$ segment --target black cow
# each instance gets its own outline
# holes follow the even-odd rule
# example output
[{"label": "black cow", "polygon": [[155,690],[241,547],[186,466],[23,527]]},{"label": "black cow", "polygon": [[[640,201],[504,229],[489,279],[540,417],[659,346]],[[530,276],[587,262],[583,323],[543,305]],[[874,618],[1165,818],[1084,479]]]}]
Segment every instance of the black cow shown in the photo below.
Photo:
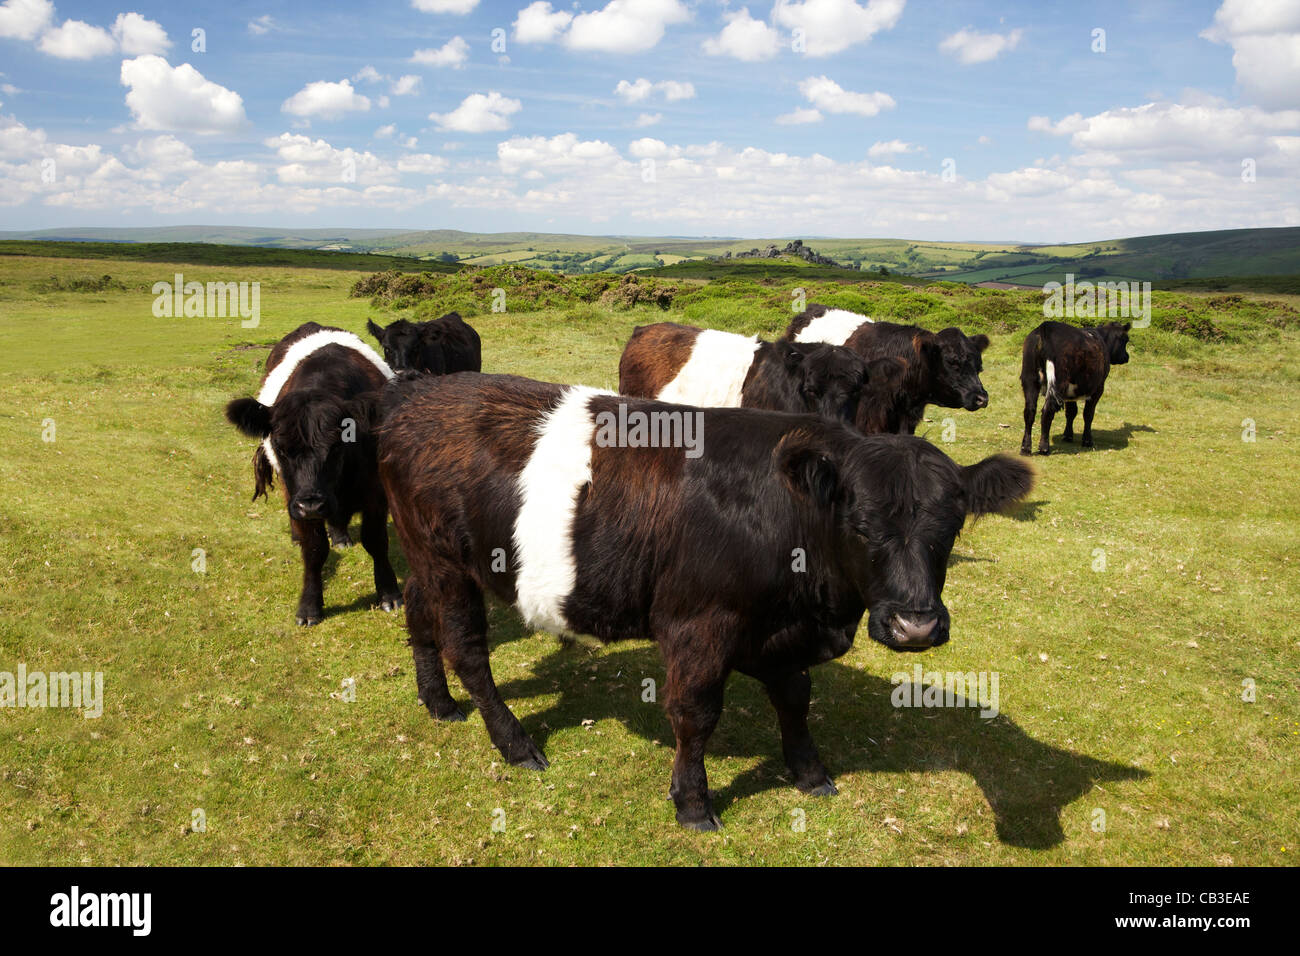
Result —
[{"label": "black cow", "polygon": [[227,420],[245,434],[262,440],[254,454],[255,500],[266,493],[280,473],[293,537],[300,545],[304,571],[296,622],[301,625],[316,625],[323,617],[322,571],[331,543],[352,544],[346,529],[353,514],[362,513],[361,540],[373,561],[376,591],[384,611],[402,607],[401,593],[388,557],[387,504],[376,473],[374,432],[380,391],[393,373],[371,348],[350,332],[308,322],[285,337],[270,352],[258,397],[233,399],[224,409]]},{"label": "black cow", "polygon": [[387,362],[394,371],[409,370],[441,375],[462,371],[481,371],[481,340],[479,334],[455,312],[450,312],[435,320],[415,323],[400,318],[385,328],[368,319],[366,328],[380,343]]},{"label": "black cow", "polygon": [[1131,324],[1107,323],[1099,327],[1080,329],[1061,322],[1045,321],[1028,335],[1023,345],[1021,383],[1025,399],[1024,420],[1025,428],[1020,451],[1026,455],[1031,454],[1032,432],[1040,390],[1045,392],[1038,452],[1044,455],[1050,454],[1050,429],[1055,412],[1064,406],[1066,415],[1064,441],[1074,442],[1073,424],[1078,411],[1077,399],[1084,398],[1082,448],[1093,448],[1092,424],[1097,404],[1104,391],[1105,382],[1111,366],[1128,363],[1127,347]]},{"label": "black cow", "polygon": [[635,328],[622,354],[619,367],[619,392],[623,394],[698,406],[754,408],[777,411],[808,412],[852,422],[857,415],[860,398],[870,373],[865,362],[851,350],[822,344],[770,343],[755,337],[665,322]]},{"label": "black cow", "polygon": [[988,394],[981,382],[982,354],[989,345],[989,338],[982,334],[967,336],[958,328],[948,328],[934,334],[918,326],[874,321],[863,315],[820,305],[812,305],[793,318],[784,338],[797,342],[825,342],[848,347],[869,361],[890,357],[903,363],[900,386],[896,392],[894,416],[899,431],[912,434],[923,419],[927,403],[974,411],[988,406]]},{"label": "black cow", "polygon": [[[649,639],[658,643],[666,666],[665,707],[678,742],[670,792],[681,824],[706,831],[721,825],[709,802],[703,754],[720,714],[727,675],[736,670],[762,681],[779,717],[784,754],[796,787],[811,795],[836,792],[808,731],[809,666],[838,657],[850,649],[865,611],[868,637],[893,650],[921,650],[949,640],[950,620],[941,598],[951,548],[968,515],[991,513],[1028,494],[1034,473],[1025,463],[999,455],[962,468],[924,439],[894,435],[863,436],[848,425],[817,416],[731,408],[700,409],[505,376],[458,375],[395,381],[386,394],[378,464],[410,570],[406,586],[406,616],[420,699],[435,719],[464,719],[448,690],[443,661],[453,668],[483,716],[491,740],[509,763],[542,770],[548,762],[503,701],[489,670],[485,592],[516,604],[528,623],[548,629],[592,634],[602,640]],[[698,458],[679,447],[603,439],[612,423],[635,420],[664,436],[689,426],[704,440]]]}]

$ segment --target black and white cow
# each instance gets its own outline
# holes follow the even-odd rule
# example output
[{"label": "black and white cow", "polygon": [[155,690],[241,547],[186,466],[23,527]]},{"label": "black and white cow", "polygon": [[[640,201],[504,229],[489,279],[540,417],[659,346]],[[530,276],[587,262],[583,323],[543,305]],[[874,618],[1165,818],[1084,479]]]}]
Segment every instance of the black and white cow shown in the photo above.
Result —
[{"label": "black and white cow", "polygon": [[374,429],[379,409],[379,393],[394,374],[376,352],[350,332],[307,322],[285,337],[272,349],[257,398],[236,398],[226,405],[225,418],[245,434],[261,440],[254,455],[255,499],[266,494],[278,473],[281,477],[293,538],[300,545],[304,570],[297,616],[299,625],[316,625],[323,618],[323,589],[321,573],[332,543],[351,545],[347,528],[353,514],[362,513],[361,541],[373,561],[376,590],[383,610],[394,610],[403,604],[396,577],[388,558],[387,505],[376,471]]},{"label": "black and white cow", "polygon": [[813,413],[852,422],[856,418],[863,388],[869,377],[867,364],[851,350],[832,346],[765,342],[756,337],[665,322],[635,328],[622,354],[619,367],[619,393],[705,407],[739,407]]},{"label": "black and white cow", "polygon": [[1098,327],[1082,329],[1057,321],[1045,321],[1029,334],[1023,344],[1021,382],[1025,400],[1022,454],[1031,455],[1033,425],[1040,392],[1045,392],[1038,452],[1044,455],[1050,454],[1050,428],[1055,413],[1064,405],[1066,417],[1064,441],[1073,442],[1073,425],[1078,411],[1077,400],[1084,399],[1082,448],[1094,448],[1092,424],[1097,404],[1103,393],[1110,367],[1129,362],[1127,347],[1131,324],[1107,323]]},{"label": "black and white cow", "polygon": [[923,419],[927,403],[974,411],[988,406],[988,394],[981,382],[982,354],[989,345],[988,337],[981,334],[968,337],[958,328],[948,328],[934,334],[918,326],[874,321],[865,315],[819,305],[811,305],[792,320],[786,331],[786,339],[796,342],[824,342],[847,347],[869,361],[887,358],[902,362],[902,378],[895,396],[895,418],[899,431],[912,434]]},{"label": "black and white cow", "polygon": [[415,323],[400,318],[384,328],[369,320],[366,327],[381,345],[387,362],[394,371],[414,371],[438,374],[481,370],[481,340],[479,334],[455,312],[450,312],[435,320]]},{"label": "black and white cow", "polygon": [[[817,416],[731,408],[694,408],[496,374],[399,380],[388,388],[379,442],[379,468],[410,570],[406,586],[406,616],[420,699],[437,719],[464,719],[446,684],[444,661],[454,669],[480,711],[494,744],[511,764],[543,770],[548,762],[503,701],[489,670],[485,592],[515,604],[528,624],[546,629],[591,634],[605,641],[648,638],[658,644],[666,666],[665,706],[678,743],[670,787],[680,824],[707,831],[721,825],[709,802],[703,755],[722,708],[724,684],[733,670],[762,681],[779,716],[785,758],[799,790],[817,795],[836,792],[808,731],[809,666],[841,656],[850,648],[865,612],[869,637],[893,650],[922,650],[948,641],[951,623],[941,598],[951,548],[967,517],[999,510],[1028,493],[1034,473],[1018,460],[997,455],[963,468],[922,438],[894,435],[864,436],[846,424]],[[703,442],[696,457],[673,443],[613,440],[612,423],[635,420],[664,437],[693,420]]]}]

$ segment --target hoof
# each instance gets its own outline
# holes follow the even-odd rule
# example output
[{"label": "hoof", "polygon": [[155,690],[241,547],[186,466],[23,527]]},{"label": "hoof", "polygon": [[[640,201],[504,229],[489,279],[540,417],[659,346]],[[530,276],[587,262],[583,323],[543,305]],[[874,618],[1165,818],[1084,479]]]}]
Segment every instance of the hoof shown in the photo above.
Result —
[{"label": "hoof", "polygon": [[676,813],[676,820],[682,827],[700,832],[716,832],[723,828],[722,822],[712,810],[710,808],[702,814],[698,813],[687,814],[680,810]]},{"label": "hoof", "polygon": [[1021,446],[1020,450],[1020,454],[1026,456],[1032,455],[1032,448],[1025,446]]},{"label": "hoof", "polygon": [[380,602],[380,608],[386,612],[390,612],[398,610],[403,607],[403,598],[399,595],[381,598]]},{"label": "hoof", "polygon": [[1075,438],[1071,435],[1063,435],[1063,441],[1067,443],[1073,443]]},{"label": "hoof", "polygon": [[1047,456],[1051,454],[1050,448],[1043,447],[1039,447],[1038,454],[1043,456]]},{"label": "hoof", "polygon": [[513,765],[532,770],[543,771],[549,767],[549,762],[541,750],[530,740],[525,737],[525,744],[521,749],[523,753],[518,753],[514,756],[507,755],[507,761]]},{"label": "hoof", "polygon": [[433,713],[432,716],[437,720],[443,722],[465,722],[467,718],[464,712],[458,707],[453,707],[449,712],[441,713]]},{"label": "hoof", "polygon": [[1092,440],[1086,440],[1081,443],[1081,447],[1086,450],[1092,450],[1095,446]]},{"label": "hoof", "polygon": [[800,783],[796,783],[796,788],[801,792],[808,795],[820,797],[838,795],[838,790],[833,781],[829,776],[824,776],[820,782],[808,784]]},{"label": "hoof", "polygon": [[331,530],[329,533],[330,546],[344,549],[352,547],[354,543],[350,536],[347,532],[337,533]]},{"label": "hoof", "polygon": [[318,625],[322,619],[322,614],[300,614],[296,616],[296,621],[299,626],[313,626]]}]

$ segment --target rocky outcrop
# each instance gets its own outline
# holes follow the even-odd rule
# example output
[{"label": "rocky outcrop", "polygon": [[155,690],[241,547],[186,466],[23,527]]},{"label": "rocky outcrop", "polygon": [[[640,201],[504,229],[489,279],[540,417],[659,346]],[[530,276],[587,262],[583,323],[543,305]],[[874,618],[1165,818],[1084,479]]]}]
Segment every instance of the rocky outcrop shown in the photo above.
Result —
[{"label": "rocky outcrop", "polygon": [[761,250],[755,247],[748,251],[733,253],[729,251],[722,256],[722,260],[746,258],[775,259],[785,255],[793,255],[798,256],[811,264],[847,268],[853,268],[837,262],[831,258],[818,254],[808,246],[804,245],[803,240],[797,239],[790,242],[782,249],[774,244],[769,244],[766,248]]}]

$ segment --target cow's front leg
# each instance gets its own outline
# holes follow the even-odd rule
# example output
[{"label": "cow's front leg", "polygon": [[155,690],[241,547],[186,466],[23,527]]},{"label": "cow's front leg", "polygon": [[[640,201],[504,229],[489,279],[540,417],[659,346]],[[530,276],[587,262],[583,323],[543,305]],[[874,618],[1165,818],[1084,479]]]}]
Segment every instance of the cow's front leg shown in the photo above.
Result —
[{"label": "cow's front leg", "polygon": [[811,682],[808,672],[804,670],[772,675],[759,675],[777,713],[782,739],[783,754],[796,788],[804,793],[816,796],[834,795],[838,792],[816,749],[807,722],[811,692]]},{"label": "cow's front leg", "polygon": [[1065,404],[1065,427],[1063,436],[1063,440],[1068,443],[1074,442],[1074,422],[1078,412],[1078,402],[1070,401]]},{"label": "cow's front leg", "polygon": [[700,674],[701,668],[685,663],[675,667],[670,665],[665,693],[665,707],[676,738],[676,750],[669,793],[675,804],[677,822],[688,828],[706,832],[720,829],[722,825],[714,811],[708,794],[707,777],[703,759],[707,743],[721,715],[725,676]]},{"label": "cow's front leg", "polygon": [[1094,443],[1092,429],[1093,420],[1098,401],[1101,396],[1098,394],[1087,399],[1083,411],[1083,416],[1084,426],[1081,444],[1083,448],[1094,448]]},{"label": "cow's front leg", "polygon": [[302,587],[296,615],[297,624],[304,626],[319,624],[323,617],[323,594],[322,571],[329,552],[329,544],[323,521],[303,521],[291,520],[294,538],[299,542],[303,564]]},{"label": "cow's front leg", "polygon": [[1051,425],[1055,414],[1059,407],[1054,391],[1049,388],[1045,398],[1042,413],[1040,438],[1037,451],[1044,456],[1050,454],[1050,444],[1049,440]]},{"label": "cow's front leg", "polygon": [[353,543],[348,528],[347,521],[345,520],[335,523],[328,523],[327,528],[328,534],[331,546],[345,548],[351,547]]},{"label": "cow's front leg", "polygon": [[392,611],[402,607],[402,594],[388,556],[387,515],[386,505],[372,505],[363,510],[361,533],[362,543],[372,560],[374,581],[377,595],[383,610]]}]

